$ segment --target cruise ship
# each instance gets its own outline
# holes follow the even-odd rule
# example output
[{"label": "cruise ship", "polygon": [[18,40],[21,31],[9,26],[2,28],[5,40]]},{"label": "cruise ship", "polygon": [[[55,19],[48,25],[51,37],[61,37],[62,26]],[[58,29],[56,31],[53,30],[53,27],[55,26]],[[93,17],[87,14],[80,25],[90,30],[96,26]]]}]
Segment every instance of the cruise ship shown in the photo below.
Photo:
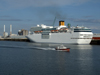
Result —
[{"label": "cruise ship", "polygon": [[37,25],[36,27],[32,27],[30,30],[30,34],[26,36],[30,41],[38,43],[54,43],[69,44],[90,44],[91,40],[92,40],[93,34],[91,30],[91,29],[88,28],[83,26],[78,26],[78,25],[75,27],[71,27],[71,25],[69,24],[66,26],[64,22],[65,21],[59,21],[59,26],[54,26],[56,27],[52,26],[48,26],[43,24],[41,25]]}]

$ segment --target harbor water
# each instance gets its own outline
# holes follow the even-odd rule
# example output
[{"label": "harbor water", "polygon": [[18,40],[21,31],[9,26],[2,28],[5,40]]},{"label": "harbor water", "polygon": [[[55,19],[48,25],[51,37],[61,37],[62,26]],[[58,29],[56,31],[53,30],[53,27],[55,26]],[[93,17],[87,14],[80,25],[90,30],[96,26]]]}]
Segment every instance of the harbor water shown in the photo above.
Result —
[{"label": "harbor water", "polygon": [[42,44],[38,43],[24,42],[6,41],[0,41],[0,75],[100,75],[100,45],[68,45],[64,44],[64,46],[66,46],[70,48],[70,52],[60,51],[55,50],[55,46],[56,47],[60,44]]}]

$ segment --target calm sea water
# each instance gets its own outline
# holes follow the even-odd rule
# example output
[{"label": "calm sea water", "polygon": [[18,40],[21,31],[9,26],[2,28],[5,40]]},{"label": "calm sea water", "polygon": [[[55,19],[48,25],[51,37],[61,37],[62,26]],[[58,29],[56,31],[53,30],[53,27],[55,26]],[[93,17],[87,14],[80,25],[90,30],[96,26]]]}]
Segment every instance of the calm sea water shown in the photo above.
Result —
[{"label": "calm sea water", "polygon": [[41,44],[37,43],[23,42],[18,42],[4,41],[0,41],[0,75],[100,75],[100,45],[66,45],[65,43],[65,46],[70,47],[70,52],[58,51],[57,52],[54,48],[59,45],[57,44]]}]

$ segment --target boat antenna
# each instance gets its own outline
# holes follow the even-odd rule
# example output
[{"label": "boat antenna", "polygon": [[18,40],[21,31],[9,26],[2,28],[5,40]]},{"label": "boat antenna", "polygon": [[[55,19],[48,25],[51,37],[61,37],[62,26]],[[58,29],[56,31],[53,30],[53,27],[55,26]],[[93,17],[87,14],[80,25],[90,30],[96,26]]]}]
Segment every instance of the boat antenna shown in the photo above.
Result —
[{"label": "boat antenna", "polygon": [[53,22],[53,29],[54,27],[54,23],[55,25],[56,16]]}]

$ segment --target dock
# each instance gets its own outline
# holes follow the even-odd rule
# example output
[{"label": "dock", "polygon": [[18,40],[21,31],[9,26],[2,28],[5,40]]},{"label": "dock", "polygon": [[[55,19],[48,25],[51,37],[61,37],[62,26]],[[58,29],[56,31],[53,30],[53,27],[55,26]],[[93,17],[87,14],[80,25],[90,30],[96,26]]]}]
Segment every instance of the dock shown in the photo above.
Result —
[{"label": "dock", "polygon": [[31,42],[26,38],[0,38],[0,41],[20,41],[27,42]]},{"label": "dock", "polygon": [[[14,41],[27,42],[31,42],[26,38],[0,38],[0,41]],[[97,40],[92,39],[92,42],[91,40],[90,45],[100,45],[100,39],[95,39]]]},{"label": "dock", "polygon": [[100,39],[95,39],[97,40],[92,39],[92,42],[91,40],[90,45],[100,45]]}]

